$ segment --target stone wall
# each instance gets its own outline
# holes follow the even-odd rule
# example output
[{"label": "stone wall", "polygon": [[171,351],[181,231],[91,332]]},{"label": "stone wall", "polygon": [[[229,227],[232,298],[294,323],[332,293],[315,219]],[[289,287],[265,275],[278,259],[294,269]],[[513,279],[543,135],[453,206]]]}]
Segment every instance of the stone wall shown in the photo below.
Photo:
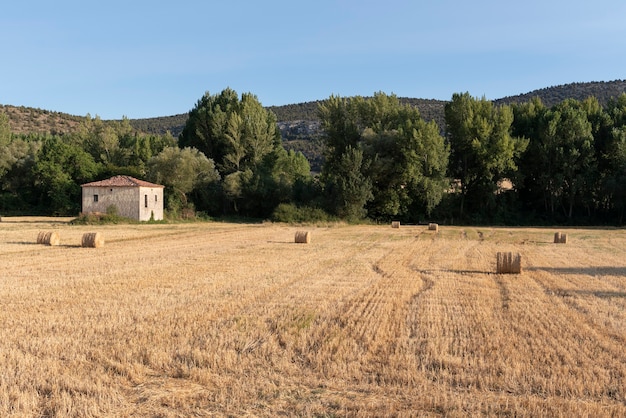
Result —
[{"label": "stone wall", "polygon": [[135,187],[92,187],[84,186],[82,189],[82,213],[89,213],[97,212],[102,213],[106,213],[109,207],[115,206],[119,216],[141,221],[147,221],[153,216],[155,220],[159,220],[163,219],[163,188]]}]

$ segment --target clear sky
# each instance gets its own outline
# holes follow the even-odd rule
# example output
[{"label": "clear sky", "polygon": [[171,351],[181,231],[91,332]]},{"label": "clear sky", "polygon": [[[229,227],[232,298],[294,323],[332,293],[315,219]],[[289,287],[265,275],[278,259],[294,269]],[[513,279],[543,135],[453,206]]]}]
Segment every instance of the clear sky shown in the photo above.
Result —
[{"label": "clear sky", "polygon": [[0,104],[33,107],[78,115],[97,115],[105,119],[158,117],[189,112],[205,92],[216,94],[228,86],[240,93],[252,92],[264,106],[289,104],[325,99],[332,94],[343,96],[369,96],[379,91],[403,97],[449,100],[454,92],[468,92],[473,96],[494,99],[573,82],[626,80],[626,2],[622,0],[470,0],[323,0],[309,1],[287,0],[180,0],[176,1],[112,0],[95,2],[80,0],[22,0],[5,2],[0,8]]}]

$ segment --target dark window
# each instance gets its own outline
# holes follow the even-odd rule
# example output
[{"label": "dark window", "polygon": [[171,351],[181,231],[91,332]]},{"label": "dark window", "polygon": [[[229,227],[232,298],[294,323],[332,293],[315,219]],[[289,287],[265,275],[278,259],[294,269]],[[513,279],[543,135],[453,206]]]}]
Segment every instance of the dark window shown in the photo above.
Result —
[{"label": "dark window", "polygon": [[147,209],[148,205],[148,195],[146,195],[148,194],[144,195],[144,204]]},{"label": "dark window", "polygon": [[96,194],[93,195],[93,200],[94,202],[98,202],[98,195]]},{"label": "dark window", "polygon": [[155,196],[155,202],[159,201],[158,200],[158,196],[156,194]]}]

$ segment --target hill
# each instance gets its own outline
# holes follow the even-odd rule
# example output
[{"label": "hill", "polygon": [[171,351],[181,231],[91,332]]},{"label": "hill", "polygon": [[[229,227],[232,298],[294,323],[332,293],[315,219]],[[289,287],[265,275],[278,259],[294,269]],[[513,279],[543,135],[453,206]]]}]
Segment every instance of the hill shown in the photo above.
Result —
[{"label": "hill", "polygon": [[578,100],[583,100],[589,97],[596,97],[601,105],[606,105],[610,99],[615,98],[626,92],[626,80],[614,80],[616,81],[604,82],[573,83],[539,89],[527,93],[514,96],[509,96],[501,99],[493,100],[497,104],[509,104],[526,102],[535,97],[539,97],[544,105],[551,107],[567,99],[572,98]]},{"label": "hill", "polygon": [[[283,139],[286,148],[301,151],[310,161],[314,170],[318,169],[321,163],[321,146],[318,140],[320,133],[317,109],[320,101],[309,102],[267,107],[276,114]],[[626,79],[604,82],[593,82],[573,83],[543,88],[523,94],[492,100],[497,104],[507,104],[525,102],[537,96],[548,108],[568,98],[583,100],[591,96],[596,97],[602,105],[626,92]],[[36,133],[65,133],[75,131],[83,117],[45,110],[7,105],[0,105],[0,112],[6,113],[13,133],[21,134]],[[184,114],[130,120],[131,125],[138,131],[149,134],[163,134],[169,131],[176,138],[185,126],[188,114]],[[416,106],[426,121],[434,120],[442,129],[444,126],[444,108],[447,101],[412,98],[400,98],[401,102]]]},{"label": "hill", "polygon": [[29,134],[34,133],[45,134],[47,133],[52,134],[73,132],[77,129],[83,117],[71,115],[64,113],[21,106],[0,105],[0,113],[7,114],[12,133],[17,134]]}]

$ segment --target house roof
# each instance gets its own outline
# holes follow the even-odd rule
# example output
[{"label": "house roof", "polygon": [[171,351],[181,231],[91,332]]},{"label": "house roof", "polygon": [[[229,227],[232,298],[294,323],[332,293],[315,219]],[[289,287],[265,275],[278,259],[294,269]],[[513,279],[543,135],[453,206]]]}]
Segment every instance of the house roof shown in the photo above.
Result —
[{"label": "house roof", "polygon": [[82,184],[81,187],[143,187],[160,188],[164,188],[164,186],[137,179],[133,177],[124,175],[118,175],[104,180]]}]

